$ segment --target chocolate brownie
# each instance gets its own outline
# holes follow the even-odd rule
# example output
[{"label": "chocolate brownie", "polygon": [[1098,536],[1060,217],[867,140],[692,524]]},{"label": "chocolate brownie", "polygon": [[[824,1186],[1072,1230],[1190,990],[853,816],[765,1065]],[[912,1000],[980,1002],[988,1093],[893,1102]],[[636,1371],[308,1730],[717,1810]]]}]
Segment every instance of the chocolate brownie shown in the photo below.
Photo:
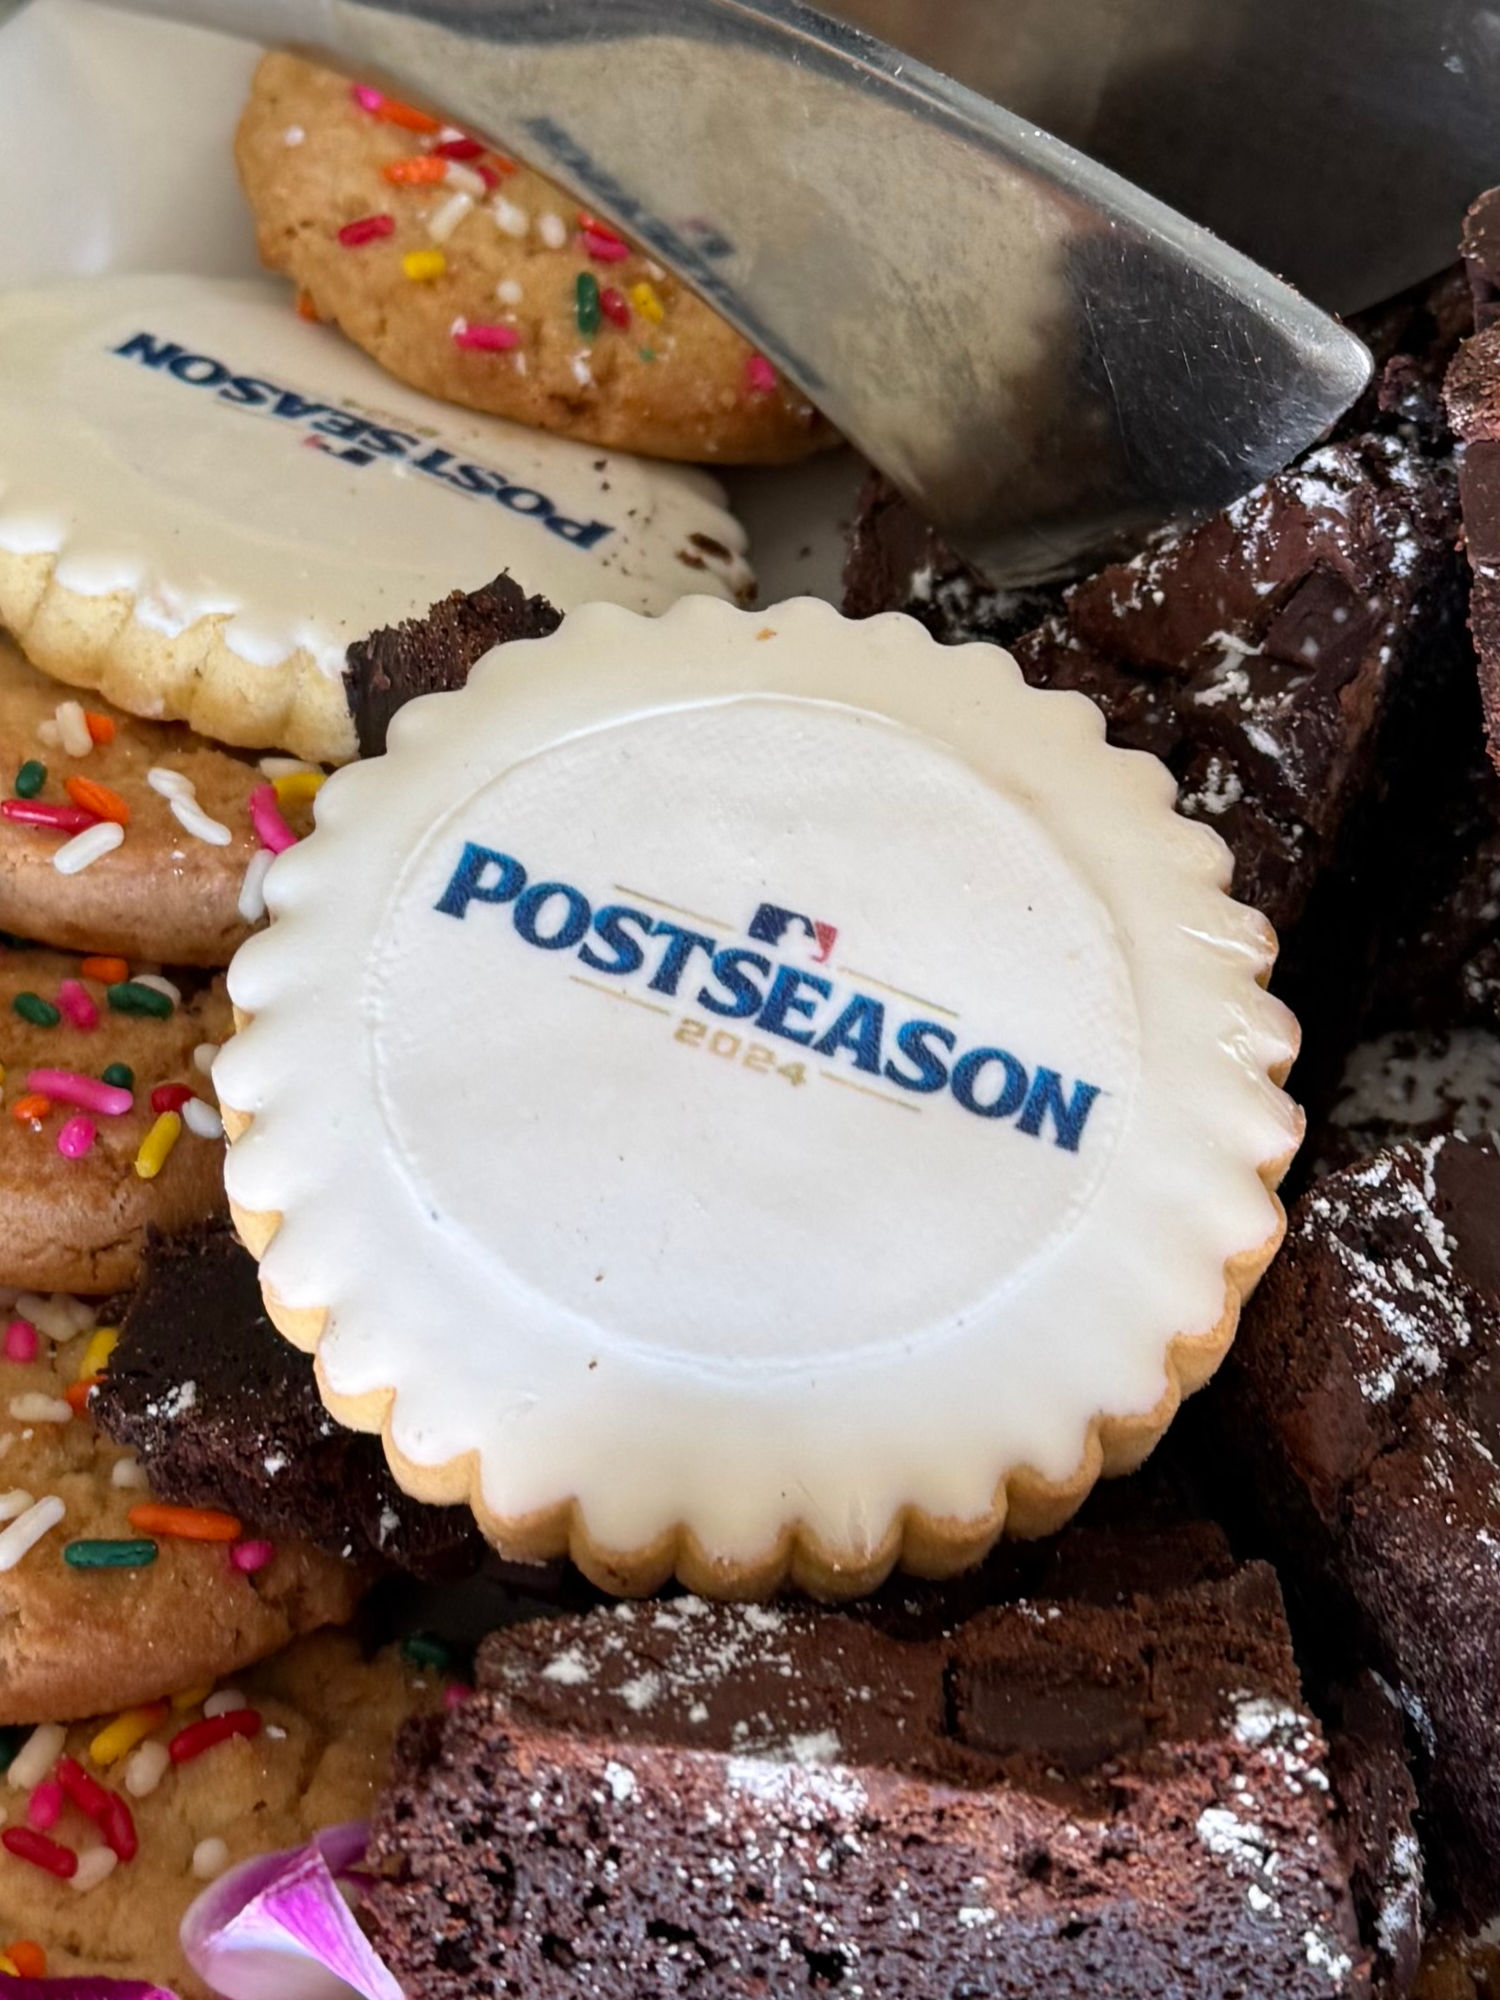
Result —
[{"label": "chocolate brownie", "polygon": [[1329,1769],[1335,1806],[1336,1837],[1350,1873],[1361,1933],[1373,1951],[1372,1982],[1377,1996],[1409,1994],[1419,1971],[1424,1939],[1423,1906],[1424,1868],[1417,1826],[1418,1804],[1409,1764],[1405,1719],[1394,1691],[1379,1675],[1364,1669],[1351,1685],[1333,1690],[1321,1715],[1329,1734]]},{"label": "chocolate brownie", "polygon": [[390,1476],[380,1439],[345,1430],[323,1409],[311,1360],[277,1333],[264,1311],[255,1260],[238,1244],[228,1223],[211,1223],[179,1236],[148,1238],[143,1275],[126,1309],[106,1376],[90,1398],[90,1413],[107,1435],[138,1450],[156,1496],[171,1503],[224,1508],[273,1533],[300,1536],[327,1550],[431,1576],[463,1575],[477,1565],[484,1547],[467,1507],[427,1507],[405,1495]]},{"label": "chocolate brownie", "polygon": [[1459,441],[1459,474],[1464,535],[1473,579],[1470,624],[1474,639],[1492,759],[1500,766],[1500,188],[1482,195],[1465,219],[1463,249],[1471,283],[1477,331],[1461,347],[1448,372],[1445,393],[1450,421]]},{"label": "chocolate brownie", "polygon": [[1275,1577],[1266,1566],[1223,1561],[1224,1574],[1098,1602],[1033,1597],[983,1610],[945,1630],[811,1607],[711,1606],[692,1598],[611,1607],[498,1632],[480,1648],[477,1694],[445,1719],[407,1731],[375,1823],[368,1921],[408,2000],[467,2000],[477,1990],[531,1995],[816,1992],[837,1986],[866,2000],[1051,1995],[1319,1996],[1370,1992],[1331,1818],[1323,1741],[1303,1704]]},{"label": "chocolate brownie", "polygon": [[456,591],[432,607],[426,617],[379,630],[347,647],[344,682],[361,758],[382,754],[391,718],[405,703],[419,695],[462,687],[475,663],[493,647],[516,639],[548,637],[561,622],[561,614],[541,595],[528,596],[508,574],[473,592]]},{"label": "chocolate brownie", "polygon": [[1304,1641],[1374,1664],[1395,1689],[1415,1732],[1428,1855],[1440,1898],[1476,1924],[1500,1915],[1500,1478],[1500,1155],[1494,1142],[1440,1137],[1401,1143],[1316,1183],[1293,1211],[1285,1247],[1247,1310],[1236,1343],[1200,1414],[1216,1431],[1239,1492],[1254,1495],[1266,1540],[1305,1615]]}]

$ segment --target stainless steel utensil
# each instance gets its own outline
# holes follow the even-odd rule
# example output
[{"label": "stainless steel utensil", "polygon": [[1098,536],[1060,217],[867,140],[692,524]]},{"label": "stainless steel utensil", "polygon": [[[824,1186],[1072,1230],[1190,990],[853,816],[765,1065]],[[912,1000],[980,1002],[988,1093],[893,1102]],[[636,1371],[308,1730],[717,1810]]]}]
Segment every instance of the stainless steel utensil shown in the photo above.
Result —
[{"label": "stainless steel utensil", "polygon": [[1038,128],[875,41],[789,0],[120,0],[123,5],[306,50],[399,87],[517,150],[637,238],[716,304],[957,542],[1003,581],[1040,580],[1172,515],[1215,509],[1285,462],[1343,410],[1367,379],[1368,358],[1360,343],[1260,268]]}]

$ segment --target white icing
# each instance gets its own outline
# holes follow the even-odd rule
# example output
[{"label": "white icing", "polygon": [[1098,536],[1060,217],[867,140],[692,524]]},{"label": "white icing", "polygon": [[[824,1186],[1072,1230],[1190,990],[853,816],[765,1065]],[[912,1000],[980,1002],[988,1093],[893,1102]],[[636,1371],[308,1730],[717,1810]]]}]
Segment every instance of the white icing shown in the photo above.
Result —
[{"label": "white icing", "polygon": [[610,453],[440,403],[400,385],[333,330],[300,320],[283,289],[264,284],[177,276],[125,276],[0,295],[0,546],[16,554],[58,553],[57,580],[83,595],[130,592],[142,623],[172,637],[209,613],[223,618],[223,640],[247,662],[271,667],[304,647],[331,677],[341,673],[345,646],[376,627],[418,614],[451,589],[479,587],[503,569],[565,609],[591,598],[662,611],[686,591],[741,595],[750,583],[741,534],[714,483],[698,471]]},{"label": "white icing", "polygon": [[[901,1505],[974,1520],[1014,1465],[1067,1479],[1097,1413],[1144,1414],[1161,1400],[1167,1341],[1215,1327],[1225,1310],[1225,1261],[1266,1242],[1277,1216],[1257,1169],[1292,1148],[1300,1120],[1266,1074],[1293,1054],[1294,1025],[1256,983],[1272,952],[1266,925],[1222,894],[1229,860],[1218,837],[1173,815],[1173,781],[1157,761],[1105,748],[1099,712],[1082,697],[1030,691],[1007,656],[990,647],[939,648],[903,617],[852,624],[808,600],[751,616],[696,598],[655,622],[596,605],[571,616],[555,640],[498,648],[459,694],[414,702],[395,721],[388,756],[336,775],[318,795],[316,833],[276,861],[266,885],[274,925],[235,958],[230,992],[253,1022],[217,1059],[215,1085],[255,1123],[229,1154],[229,1193],[242,1209],[283,1214],[263,1275],[285,1305],[331,1309],[320,1364],[336,1397],[395,1388],[394,1442],[418,1466],[476,1453],[490,1513],[522,1516],[576,1494],[595,1542],[632,1549],[680,1520],[727,1561],[755,1556],[790,1513],[855,1559],[878,1544]],[[640,968],[621,977],[523,937],[553,935],[578,902],[471,900],[440,912],[468,841],[515,858],[535,885],[565,883],[594,910],[620,903],[770,961],[812,1010],[781,1024],[820,1037],[854,995],[886,1009],[877,1070],[868,1044],[818,1051],[701,1003],[730,993],[696,946],[675,995],[662,989],[670,933],[646,940]],[[901,1023],[922,1018],[955,1037],[953,1054],[1003,1047],[1026,1072],[1025,1102],[1049,1067],[1076,1111],[1080,1082],[1097,1088],[1065,1147],[1059,1116],[977,1116],[950,1086],[919,1093],[892,1081]],[[761,904],[800,914],[837,935],[751,936]],[[987,1105],[1014,1073],[989,1058],[970,1094]]]}]

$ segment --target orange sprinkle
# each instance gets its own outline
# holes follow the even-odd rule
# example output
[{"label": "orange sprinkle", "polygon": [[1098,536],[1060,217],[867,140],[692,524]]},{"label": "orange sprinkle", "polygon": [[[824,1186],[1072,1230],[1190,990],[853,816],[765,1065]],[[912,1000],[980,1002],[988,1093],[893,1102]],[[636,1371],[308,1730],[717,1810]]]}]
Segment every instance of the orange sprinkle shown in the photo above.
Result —
[{"label": "orange sprinkle", "polygon": [[17,1976],[30,1979],[45,1977],[47,1961],[45,1951],[32,1940],[20,1940],[5,1947],[5,1955],[15,1967]]},{"label": "orange sprinkle", "polygon": [[128,1511],[129,1526],[146,1535],[158,1535],[199,1541],[227,1543],[241,1539],[242,1527],[239,1519],[219,1511],[150,1503],[135,1506]]},{"label": "orange sprinkle", "polygon": [[392,185],[425,186],[442,184],[447,174],[447,162],[430,154],[390,161],[383,169],[383,178]]},{"label": "orange sprinkle", "polygon": [[512,175],[520,171],[518,162],[508,156],[497,153],[491,152],[486,155],[486,161],[503,175]]},{"label": "orange sprinkle", "polygon": [[89,1392],[105,1379],[102,1374],[94,1374],[67,1387],[64,1391],[64,1399],[76,1416],[84,1413]]},{"label": "orange sprinkle", "polygon": [[65,779],[65,789],[75,805],[123,827],[128,826],[130,819],[130,808],[126,801],[109,787],[85,777],[74,775]]},{"label": "orange sprinkle", "polygon": [[418,134],[434,134],[441,129],[439,121],[428,114],[393,98],[384,98],[374,114],[382,120]]},{"label": "orange sprinkle", "polygon": [[320,316],[311,294],[305,290],[299,290],[296,301],[296,309],[299,317],[312,323],[320,323]]},{"label": "orange sprinkle", "polygon": [[129,966],[125,959],[113,956],[93,955],[81,959],[80,970],[83,976],[108,985],[124,983],[129,978]]},{"label": "orange sprinkle", "polygon": [[112,718],[99,712],[84,710],[84,719],[92,741],[97,744],[106,745],[113,742],[116,732],[116,724]]},{"label": "orange sprinkle", "polygon": [[51,1100],[45,1096],[38,1093],[29,1093],[17,1099],[11,1108],[11,1115],[19,1122],[25,1123],[38,1121],[46,1117],[52,1109]]}]

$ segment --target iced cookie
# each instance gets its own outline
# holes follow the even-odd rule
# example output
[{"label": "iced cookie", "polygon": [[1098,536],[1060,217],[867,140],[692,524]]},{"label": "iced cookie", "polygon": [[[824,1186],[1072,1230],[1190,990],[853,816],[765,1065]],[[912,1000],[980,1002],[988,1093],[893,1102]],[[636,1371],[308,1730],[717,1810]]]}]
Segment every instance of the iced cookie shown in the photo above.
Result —
[{"label": "iced cookie", "polygon": [[222,743],[339,762],[356,748],[341,678],[350,641],[417,614],[453,588],[476,589],[507,569],[562,610],[594,598],[659,612],[687,591],[738,599],[752,588],[742,533],[707,474],[627,458],[441,404],[398,383],[333,331],[299,319],[276,286],[191,277],[128,275],[0,296],[0,620],[43,671],[147,718],[184,722]]},{"label": "iced cookie", "polygon": [[[208,1880],[255,1854],[299,1846],[324,1827],[367,1817],[386,1774],[396,1733],[406,1719],[441,1704],[441,1678],[406,1664],[394,1649],[367,1661],[347,1636],[322,1634],[306,1638],[201,1701],[113,1715],[23,1743],[0,1790],[1,1836],[28,1827],[27,1801],[54,1785],[60,1755],[128,1807],[137,1848],[131,1859],[121,1860],[69,1794],[45,1836],[77,1860],[67,1880],[0,1845],[0,1949],[21,1938],[41,1949],[49,1973],[144,1979],[166,1984],[184,2000],[209,2000],[207,1990],[184,1963],[178,1934],[182,1916]],[[205,1745],[179,1761],[171,1746],[191,1745]]]},{"label": "iced cookie", "polygon": [[282,820],[295,835],[306,831],[318,772],[292,773],[274,781],[254,761],[225,752],[180,726],[142,721],[93,696],[86,705],[33,667],[0,635],[0,928],[65,950],[125,954],[148,962],[223,967],[259,917],[257,799],[270,790]]},{"label": "iced cookie", "polygon": [[156,1699],[232,1671],[283,1646],[299,1633],[352,1616],[363,1573],[297,1540],[270,1541],[228,1513],[163,1507],[135,1458],[102,1434],[87,1408],[90,1382],[107,1364],[114,1329],[95,1327],[95,1311],[66,1296],[21,1297],[7,1305],[0,1345],[0,1697],[0,1726],[70,1718]]},{"label": "iced cookie", "polygon": [[134,975],[127,960],[0,948],[0,1285],[103,1295],[133,1282],[148,1224],[173,1229],[223,1211],[223,1134],[205,1064],[231,1029],[230,1011],[219,980],[189,995],[157,973]]},{"label": "iced cookie", "polygon": [[333,322],[398,378],[445,400],[611,448],[682,460],[774,463],[795,460],[837,441],[831,425],[699,297],[543,176],[400,103],[291,55],[273,52],[259,66],[237,138],[236,161],[256,218],[261,260],[301,286],[312,311]]},{"label": "iced cookie", "polygon": [[938,646],[910,619],[849,622],[808,599],[755,615],[691,599],[660,621],[587,606],[550,638],[497,648],[458,692],[414,700],[393,721],[386,755],[338,772],[320,794],[317,830],[270,871],[271,927],[240,950],[230,980],[244,1026],[214,1067],[232,1135],[227,1188],[277,1326],[315,1354],[324,1400],[345,1422],[382,1432],[399,1481],[427,1501],[468,1500],[503,1555],[536,1559],[566,1551],[605,1588],[641,1592],[673,1573],[715,1594],[763,1594],[787,1576],[826,1595],[868,1589],[895,1564],[943,1575],[976,1560],[1001,1532],[1044,1533],[1069,1516],[1098,1475],[1134,1466],[1227,1348],[1242,1299],[1281,1239],[1275,1184],[1300,1135],[1301,1116],[1278,1087],[1296,1051],[1295,1023],[1262,989],[1275,952],[1265,919],[1229,900],[1224,843],[1176,815],[1166,767],[1105,745],[1100,711],[1079,695],[1035,692],[998,648]]}]

